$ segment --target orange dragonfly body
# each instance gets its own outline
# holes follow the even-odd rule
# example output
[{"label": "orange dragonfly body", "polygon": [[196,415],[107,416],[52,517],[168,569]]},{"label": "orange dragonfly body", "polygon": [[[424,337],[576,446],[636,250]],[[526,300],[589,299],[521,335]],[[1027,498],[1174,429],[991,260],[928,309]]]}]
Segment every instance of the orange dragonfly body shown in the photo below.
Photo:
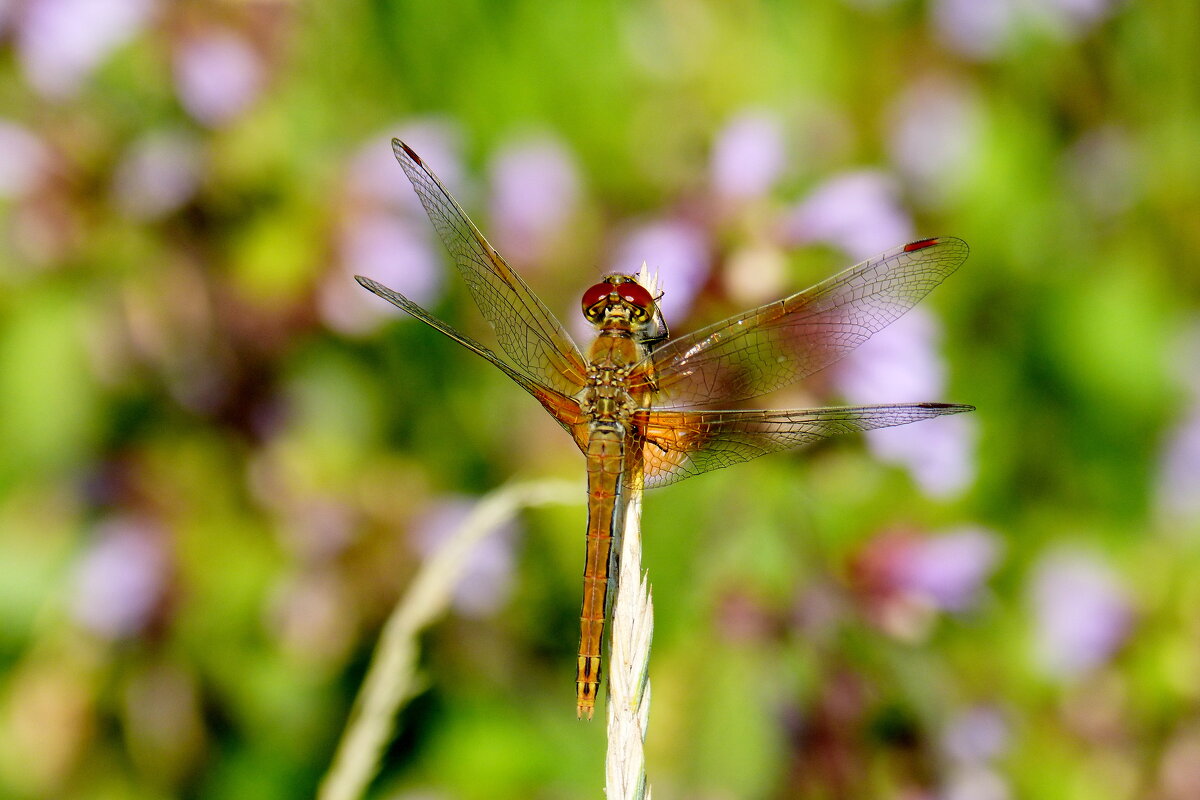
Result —
[{"label": "orange dragonfly body", "polygon": [[577,673],[577,714],[592,717],[601,674],[601,650],[612,571],[614,520],[619,521],[623,487],[651,488],[837,434],[894,426],[974,409],[968,405],[929,403],[789,410],[719,410],[721,404],[732,404],[776,390],[830,365],[907,311],[965,260],[969,248],[956,237],[930,238],[897,247],[806,290],[675,339],[667,339],[666,326],[650,291],[629,276],[611,275],[584,292],[581,310],[598,333],[585,357],[557,319],[489,243],[418,155],[397,139],[392,148],[485,318],[492,324],[508,362],[396,292],[360,275],[358,283],[490,361],[540,402],[576,442],[587,458],[588,494],[587,549]]}]

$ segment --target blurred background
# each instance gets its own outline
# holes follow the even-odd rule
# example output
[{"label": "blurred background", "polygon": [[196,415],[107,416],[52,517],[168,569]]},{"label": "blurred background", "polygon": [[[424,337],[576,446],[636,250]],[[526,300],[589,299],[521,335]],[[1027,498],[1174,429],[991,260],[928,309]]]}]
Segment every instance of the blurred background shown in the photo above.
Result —
[{"label": "blurred background", "polygon": [[581,504],[532,510],[485,541],[449,613],[421,640],[425,688],[402,712],[374,798],[598,798],[603,784],[604,723],[577,723],[572,696],[584,536],[583,458],[538,405],[491,367],[357,287],[356,272],[396,288],[478,339],[494,342],[389,152],[392,135],[413,145],[549,306],[582,337],[577,298],[601,273],[647,263],[663,272],[668,320],[677,334],[804,287],[891,246],[928,235],[958,235],[971,243],[970,260],[922,305],[847,359],[771,405],[927,401],[972,402],[978,412],[843,440],[713,473],[647,495],[644,554],[658,607],[647,767],[657,798],[1190,799],[1200,797],[1200,277],[1200,27],[1188,0],[843,0],[825,3],[693,2],[170,2],[155,0],[6,0],[0,3],[0,796],[18,798],[297,798],[311,796],[330,761],[384,618],[417,569],[481,497],[514,478],[578,479]]}]

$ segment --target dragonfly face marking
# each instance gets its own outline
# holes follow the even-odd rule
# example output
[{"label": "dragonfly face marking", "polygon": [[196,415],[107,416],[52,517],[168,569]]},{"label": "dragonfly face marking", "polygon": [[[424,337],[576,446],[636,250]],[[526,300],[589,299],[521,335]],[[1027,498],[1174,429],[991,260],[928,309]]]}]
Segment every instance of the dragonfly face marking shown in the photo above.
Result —
[{"label": "dragonfly face marking", "polygon": [[440,320],[404,296],[367,278],[357,277],[360,284],[489,361],[538,400],[570,435],[586,456],[589,504],[583,605],[576,681],[578,716],[592,717],[599,682],[614,514],[622,481],[639,481],[649,489],[838,434],[884,428],[972,410],[973,406],[937,403],[907,403],[859,407],[780,410],[726,410],[738,402],[779,389],[829,366],[906,312],[967,259],[967,244],[953,237],[926,238],[893,248],[800,292],[672,340],[653,295],[628,275],[610,275],[584,292],[581,302],[584,315],[598,332],[585,357],[556,317],[488,242],[426,164],[406,145],[393,139],[393,150],[483,315],[495,329],[504,358]]}]

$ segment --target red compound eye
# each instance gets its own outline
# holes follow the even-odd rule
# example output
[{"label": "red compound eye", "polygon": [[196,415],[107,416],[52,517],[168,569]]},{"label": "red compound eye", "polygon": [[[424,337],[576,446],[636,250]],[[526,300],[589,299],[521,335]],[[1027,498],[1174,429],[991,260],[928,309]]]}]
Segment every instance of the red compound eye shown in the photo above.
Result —
[{"label": "red compound eye", "polygon": [[581,302],[583,311],[585,316],[589,316],[588,311],[607,298],[613,288],[611,284],[606,282],[601,282],[590,287],[583,294]]},{"label": "red compound eye", "polygon": [[648,290],[639,284],[633,281],[629,281],[617,285],[618,291],[623,300],[646,313],[654,306],[654,299]]}]

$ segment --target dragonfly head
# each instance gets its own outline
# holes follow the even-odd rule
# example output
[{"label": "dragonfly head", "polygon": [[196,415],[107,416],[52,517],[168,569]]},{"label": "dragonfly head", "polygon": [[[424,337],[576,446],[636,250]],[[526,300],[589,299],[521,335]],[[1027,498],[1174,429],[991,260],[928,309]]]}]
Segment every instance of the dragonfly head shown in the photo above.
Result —
[{"label": "dragonfly head", "polygon": [[587,289],[582,296],[582,308],[585,318],[592,324],[601,324],[608,316],[625,316],[636,324],[648,323],[654,318],[656,307],[655,300],[649,291],[630,276],[617,274],[607,276],[600,282]]}]

